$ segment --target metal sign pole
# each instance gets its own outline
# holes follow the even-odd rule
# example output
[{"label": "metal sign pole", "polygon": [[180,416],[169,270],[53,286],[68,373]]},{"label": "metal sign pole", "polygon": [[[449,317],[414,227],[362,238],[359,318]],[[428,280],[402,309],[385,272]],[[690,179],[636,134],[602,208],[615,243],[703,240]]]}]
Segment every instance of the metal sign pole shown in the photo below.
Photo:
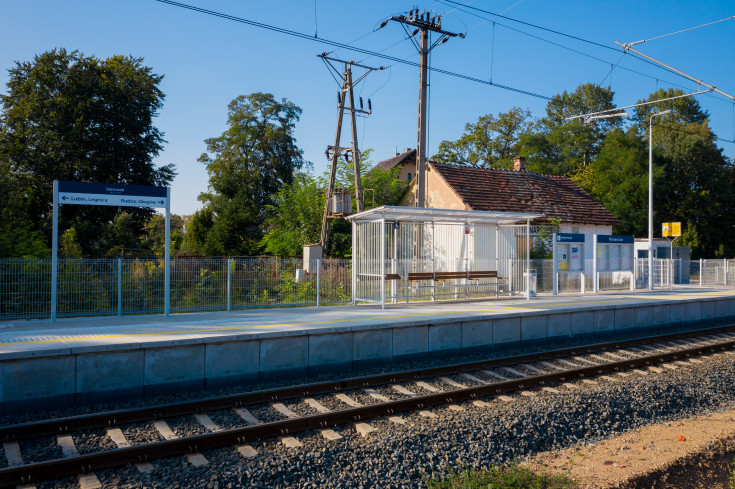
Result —
[{"label": "metal sign pole", "polygon": [[51,321],[56,323],[57,309],[57,305],[58,255],[58,208],[59,204],[58,189],[58,180],[53,180],[53,210],[52,245],[52,259],[51,282]]},{"label": "metal sign pole", "polygon": [[166,210],[165,233],[165,298],[164,311],[167,318],[170,314],[170,272],[171,274],[170,265],[170,188],[166,187]]}]

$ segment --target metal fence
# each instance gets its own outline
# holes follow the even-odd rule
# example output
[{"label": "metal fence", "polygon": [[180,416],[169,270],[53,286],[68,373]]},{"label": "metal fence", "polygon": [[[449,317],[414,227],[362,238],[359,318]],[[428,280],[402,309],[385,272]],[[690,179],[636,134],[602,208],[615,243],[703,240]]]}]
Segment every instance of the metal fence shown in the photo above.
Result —
[{"label": "metal fence", "polygon": [[[262,258],[196,258],[171,260],[170,308],[172,312],[243,309],[244,308],[302,306],[347,303],[351,301],[351,260],[330,259],[320,260],[311,267],[311,273],[303,272],[301,259],[266,257]],[[140,259],[68,259],[58,259],[57,317],[163,313],[165,300],[165,269],[163,260],[158,258]],[[51,306],[51,259],[0,259],[0,320],[49,317]]]}]

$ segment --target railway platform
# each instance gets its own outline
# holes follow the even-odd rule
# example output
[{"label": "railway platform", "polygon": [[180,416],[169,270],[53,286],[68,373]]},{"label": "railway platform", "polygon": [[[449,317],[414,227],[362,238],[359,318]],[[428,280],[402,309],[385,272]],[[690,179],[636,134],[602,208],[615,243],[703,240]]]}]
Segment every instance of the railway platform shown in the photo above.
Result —
[{"label": "railway platform", "polygon": [[242,310],[230,312],[207,312],[157,316],[63,318],[54,323],[44,320],[0,322],[0,412],[37,408],[45,404],[56,405],[156,395],[183,389],[192,390],[207,389],[256,381],[309,375],[434,356],[476,352],[586,336],[610,336],[620,332],[735,319],[735,289],[684,287],[671,290],[641,291],[592,295],[566,294],[558,296],[517,297],[472,301],[394,304],[383,310],[374,305]]}]

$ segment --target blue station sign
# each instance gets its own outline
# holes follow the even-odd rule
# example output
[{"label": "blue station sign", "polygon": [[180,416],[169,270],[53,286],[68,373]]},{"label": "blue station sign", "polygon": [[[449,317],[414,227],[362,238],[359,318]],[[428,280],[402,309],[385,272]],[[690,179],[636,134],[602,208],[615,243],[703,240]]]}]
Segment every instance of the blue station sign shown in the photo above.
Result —
[{"label": "blue station sign", "polygon": [[581,233],[556,233],[556,243],[585,243],[585,235]]},{"label": "blue station sign", "polygon": [[626,244],[630,245],[634,244],[634,236],[624,235],[597,235],[597,240],[598,244]]},{"label": "blue station sign", "polygon": [[58,188],[59,204],[88,205],[124,206],[137,207],[153,207],[164,208],[168,206],[167,187],[132,185],[128,185],[59,181]]}]

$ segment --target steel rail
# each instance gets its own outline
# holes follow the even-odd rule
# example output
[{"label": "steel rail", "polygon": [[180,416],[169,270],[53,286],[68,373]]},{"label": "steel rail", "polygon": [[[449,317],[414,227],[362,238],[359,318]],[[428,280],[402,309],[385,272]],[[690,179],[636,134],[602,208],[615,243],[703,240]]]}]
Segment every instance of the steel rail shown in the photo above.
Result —
[{"label": "steel rail", "polygon": [[331,426],[397,414],[452,403],[465,401],[563,382],[616,372],[735,349],[735,340],[725,342],[640,357],[523,378],[491,383],[412,398],[322,414],[198,435],[154,443],[8,468],[0,470],[0,488],[49,480],[156,459],[244,443],[316,429],[323,429]]},{"label": "steel rail", "polygon": [[98,428],[192,414],[203,412],[300,398],[401,382],[411,381],[469,371],[551,359],[568,356],[593,353],[610,349],[617,349],[652,341],[662,341],[735,331],[734,323],[724,326],[644,337],[558,349],[549,351],[434,367],[343,379],[339,380],[270,389],[182,402],[135,408],[24,423],[0,427],[0,441],[16,441],[41,436],[70,433],[78,430]]}]

